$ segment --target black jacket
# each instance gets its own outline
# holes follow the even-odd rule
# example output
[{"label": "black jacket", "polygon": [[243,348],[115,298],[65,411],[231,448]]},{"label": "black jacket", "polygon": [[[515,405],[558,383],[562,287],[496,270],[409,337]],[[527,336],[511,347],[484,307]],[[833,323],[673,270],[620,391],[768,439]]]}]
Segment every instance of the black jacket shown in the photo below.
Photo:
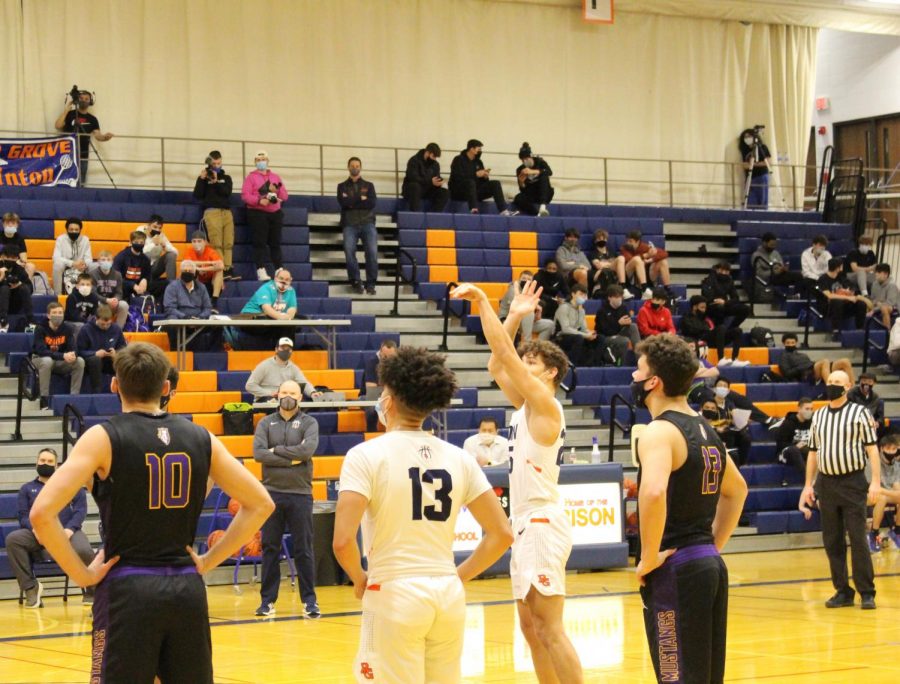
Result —
[{"label": "black jacket", "polygon": [[629,315],[629,311],[627,307],[622,305],[617,308],[612,308],[607,301],[602,308],[595,316],[595,329],[598,334],[608,337],[619,335],[623,327],[618,321],[624,316]]},{"label": "black jacket", "polygon": [[440,164],[436,159],[425,160],[425,149],[421,149],[408,160],[404,179],[403,186],[412,185],[418,185],[426,189],[433,187],[432,179],[441,176],[440,169]]},{"label": "black jacket", "polygon": [[540,268],[534,275],[534,279],[543,290],[542,299],[552,299],[556,297],[568,298],[569,294],[568,288],[563,277],[559,272],[552,274]]},{"label": "black jacket", "polygon": [[230,199],[233,189],[233,185],[232,178],[226,174],[217,175],[217,182],[212,183],[207,180],[198,177],[194,188],[193,194],[194,198],[200,201],[204,209],[209,208],[230,209]]},{"label": "black jacket", "polygon": [[726,301],[740,300],[731,275],[721,279],[717,273],[713,271],[701,282],[701,294],[711,304],[713,299],[720,298]]},{"label": "black jacket", "polygon": [[[533,161],[534,163],[532,169],[541,171],[541,175],[537,178],[543,177],[550,178],[553,174],[552,169],[544,159],[540,157],[533,157]],[[526,168],[524,164],[520,164],[517,168],[515,173],[518,179],[519,174]],[[538,180],[529,180],[525,182],[526,186]]]},{"label": "black jacket", "polygon": [[361,176],[355,181],[349,178],[337,186],[337,199],[341,208],[341,216],[340,223],[341,227],[362,225],[368,223],[375,223],[376,192],[373,184],[364,180]]},{"label": "black jacket", "polygon": [[809,371],[813,368],[814,364],[808,355],[798,350],[790,353],[783,352],[780,358],[778,366],[784,380],[793,382],[798,381],[803,379]]},{"label": "black jacket", "polygon": [[858,385],[849,390],[847,397],[850,402],[861,405],[867,408],[879,425],[884,424],[884,401],[873,389],[868,397],[864,396]]},{"label": "black jacket", "polygon": [[0,267],[7,269],[6,274],[2,282],[11,283],[16,281],[22,284],[19,286],[28,290],[29,295],[34,290],[30,279],[23,266],[12,260],[4,259],[0,261]]},{"label": "black jacket", "polygon": [[780,453],[786,448],[801,442],[809,442],[809,431],[811,424],[811,419],[807,421],[801,421],[795,411],[787,414],[783,422],[779,427],[776,439],[776,453]]},{"label": "black jacket", "polygon": [[452,190],[454,186],[463,182],[473,180],[477,182],[485,180],[476,176],[477,172],[485,168],[479,155],[474,160],[470,160],[466,154],[465,149],[452,160],[451,167],[451,173],[449,181],[449,188]]},{"label": "black jacket", "polygon": [[696,340],[700,340],[711,331],[707,316],[689,312],[682,317],[680,324],[680,331],[683,336]]}]

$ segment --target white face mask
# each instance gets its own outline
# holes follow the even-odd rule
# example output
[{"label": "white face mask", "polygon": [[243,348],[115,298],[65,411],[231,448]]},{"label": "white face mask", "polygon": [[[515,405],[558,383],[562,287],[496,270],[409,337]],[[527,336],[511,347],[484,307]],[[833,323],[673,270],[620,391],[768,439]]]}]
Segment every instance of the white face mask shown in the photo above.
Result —
[{"label": "white face mask", "polygon": [[715,387],[715,393],[717,397],[722,398],[727,397],[731,389],[727,387]]},{"label": "white face mask", "polygon": [[4,225],[4,233],[7,237],[11,237],[15,235],[17,231],[17,225]]},{"label": "white face mask", "polygon": [[872,251],[870,246],[860,246],[858,251],[862,254],[867,254]]},{"label": "white face mask", "polygon": [[78,290],[79,294],[85,297],[89,296],[91,294],[92,288],[89,284],[84,286],[78,286],[77,290]]},{"label": "white face mask", "polygon": [[110,261],[99,261],[99,267],[102,272],[107,273],[111,270],[112,262]]},{"label": "white face mask", "polygon": [[482,445],[488,446],[494,443],[495,437],[494,433],[485,432],[483,433],[479,433],[479,440]]},{"label": "white face mask", "polygon": [[747,146],[752,146],[753,142],[753,138],[751,137],[745,137],[744,136],[743,141]]}]

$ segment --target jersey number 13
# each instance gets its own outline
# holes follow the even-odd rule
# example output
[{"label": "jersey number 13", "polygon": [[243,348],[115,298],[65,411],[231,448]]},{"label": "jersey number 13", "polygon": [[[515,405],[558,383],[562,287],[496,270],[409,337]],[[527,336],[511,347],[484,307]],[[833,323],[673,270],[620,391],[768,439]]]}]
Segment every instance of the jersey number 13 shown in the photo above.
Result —
[{"label": "jersey number 13", "polygon": [[[452,506],[452,500],[450,496],[452,489],[452,478],[449,472],[443,469],[428,469],[423,472],[417,467],[410,467],[408,473],[412,486],[412,520],[420,520],[424,519],[441,522],[445,521],[450,517]],[[423,483],[433,487],[434,501],[441,506],[431,505],[423,505]]]}]

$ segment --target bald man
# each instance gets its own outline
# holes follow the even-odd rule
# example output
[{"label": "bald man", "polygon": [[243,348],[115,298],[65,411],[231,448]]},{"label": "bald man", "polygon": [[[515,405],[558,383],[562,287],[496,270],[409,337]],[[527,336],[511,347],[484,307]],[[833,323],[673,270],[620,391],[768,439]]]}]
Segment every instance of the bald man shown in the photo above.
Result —
[{"label": "bald man", "polygon": [[[811,516],[811,508],[818,500],[824,547],[829,560],[832,581],[836,592],[825,604],[827,608],[853,607],[855,592],[849,583],[846,553],[845,530],[850,539],[853,578],[855,590],[860,592],[862,609],[875,609],[874,571],[867,543],[867,504],[874,504],[880,492],[881,472],[874,418],[865,407],[848,401],[847,394],[851,386],[850,377],[843,371],[834,371],[829,375],[825,389],[829,404],[814,413],[811,421],[805,486],[800,497],[799,508],[808,520]],[[867,459],[871,470],[871,484],[867,480],[865,470]]]},{"label": "bald man", "polygon": [[275,503],[275,510],[262,528],[263,561],[262,566],[261,603],[256,612],[257,616],[274,616],[280,581],[280,558],[283,535],[288,528],[292,536],[295,564],[299,577],[300,594],[304,604],[306,617],[318,618],[320,614],[315,591],[315,563],[313,549],[312,457],[318,445],[319,428],[315,419],[301,412],[302,390],[296,381],[284,381],[277,391],[278,410],[262,419],[257,425],[253,445],[254,460],[262,463],[263,484]]}]

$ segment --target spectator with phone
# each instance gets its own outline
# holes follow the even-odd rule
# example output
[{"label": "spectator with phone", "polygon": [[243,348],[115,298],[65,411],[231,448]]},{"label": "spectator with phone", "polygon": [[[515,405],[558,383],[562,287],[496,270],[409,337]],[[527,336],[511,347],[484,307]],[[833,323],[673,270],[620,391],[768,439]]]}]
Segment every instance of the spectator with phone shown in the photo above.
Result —
[{"label": "spectator with phone", "polygon": [[194,187],[193,195],[203,206],[203,220],[210,244],[222,257],[224,265],[223,280],[241,280],[240,276],[236,276],[233,271],[234,220],[230,204],[230,198],[233,191],[233,180],[224,170],[221,152],[214,150],[208,154],[206,165],[200,173]]},{"label": "spectator with phone", "polygon": [[241,195],[247,210],[247,220],[252,235],[254,259],[257,271],[258,280],[267,281],[271,279],[266,270],[266,262],[271,261],[276,271],[283,266],[281,248],[283,224],[283,204],[288,198],[288,193],[280,176],[269,169],[269,158],[266,151],[260,149],[254,157],[255,169],[248,174],[243,183]]},{"label": "spectator with phone", "polygon": [[524,142],[519,151],[520,165],[516,170],[519,192],[514,199],[514,203],[520,212],[527,215],[544,217],[550,215],[548,207],[554,195],[554,190],[550,183],[552,170],[548,163],[542,158],[533,154],[529,142]]},{"label": "spectator with phone", "polygon": [[451,198],[456,201],[466,201],[471,214],[479,214],[478,201],[493,197],[498,211],[503,215],[510,215],[500,182],[490,179],[491,168],[485,168],[481,158],[484,143],[476,139],[470,139],[467,143],[467,147],[452,160],[449,187]]},{"label": "spectator with phone", "polygon": [[0,333],[6,333],[9,329],[8,314],[20,314],[25,317],[27,325],[33,329],[35,321],[33,313],[32,292],[32,285],[25,268],[18,263],[18,248],[14,245],[6,245],[0,252]]},{"label": "spectator with phone", "polygon": [[155,283],[165,275],[167,280],[166,284],[174,282],[176,278],[176,263],[178,254],[176,249],[163,231],[164,221],[161,215],[153,214],[147,224],[140,226],[136,229],[146,236],[144,248],[144,253],[150,261],[151,267],[151,281]]},{"label": "spectator with phone", "polygon": [[626,271],[629,276],[636,272],[634,261],[636,257],[642,261],[649,281],[644,289],[643,299],[647,300],[653,296],[653,288],[657,282],[661,282],[668,295],[673,296],[670,289],[671,279],[668,258],[668,253],[664,249],[656,247],[653,243],[643,241],[641,233],[638,229],[627,234],[626,239],[620,248],[621,254],[625,257]]},{"label": "spectator with phone", "polygon": [[622,365],[627,351],[636,348],[641,340],[640,332],[630,310],[624,304],[625,289],[616,283],[608,287],[606,291],[606,300],[595,318],[595,329],[598,335],[603,336],[618,365]]},{"label": "spectator with phone", "polygon": [[98,308],[96,318],[90,321],[83,326],[77,337],[77,346],[78,356],[82,358],[91,384],[91,393],[96,394],[103,392],[102,379],[102,373],[114,375],[113,362],[117,352],[127,344],[121,329],[113,320],[113,312],[108,306],[102,305]]},{"label": "spectator with phone", "polygon": [[449,201],[449,191],[443,187],[444,180],[441,175],[439,159],[441,155],[441,149],[437,143],[431,142],[425,148],[421,149],[408,160],[402,188],[402,196],[407,200],[410,211],[422,211],[422,199],[429,199],[431,212],[442,212]]},{"label": "spectator with phone", "polygon": [[116,322],[123,329],[127,319],[129,308],[128,304],[124,297],[123,277],[119,271],[113,268],[113,256],[110,251],[104,250],[99,253],[98,259],[95,263],[95,269],[92,274],[96,284],[95,289],[100,304],[105,304],[109,306],[116,316]]}]

